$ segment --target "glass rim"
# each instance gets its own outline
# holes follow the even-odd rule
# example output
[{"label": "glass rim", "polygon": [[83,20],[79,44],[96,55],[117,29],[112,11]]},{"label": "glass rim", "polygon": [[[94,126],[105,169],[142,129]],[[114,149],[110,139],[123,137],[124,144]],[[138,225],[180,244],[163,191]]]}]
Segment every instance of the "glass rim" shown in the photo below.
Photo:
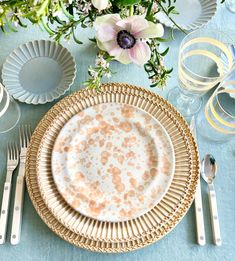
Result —
[{"label": "glass rim", "polygon": [[[187,39],[191,37],[191,35],[195,34],[199,32],[205,32],[205,37],[213,39],[220,42],[220,41],[210,36],[207,36],[206,33],[207,32],[211,34],[211,32],[220,33],[218,34],[224,35],[229,38],[230,42],[228,44],[227,40],[226,43],[222,42],[221,43],[225,45],[231,45],[233,41],[232,38],[227,33],[220,30],[218,30],[215,28],[209,29],[205,29],[201,28],[187,34],[182,40],[180,44],[179,50],[178,65],[179,68],[180,64],[180,63],[193,75],[198,77],[199,78],[203,79],[220,80],[225,74],[220,75],[211,77],[207,76],[202,76],[194,72],[190,69],[188,67],[183,61],[184,61],[181,57],[183,51],[182,48],[187,42]],[[199,38],[204,36],[199,36],[197,37],[194,39]],[[222,54],[222,49],[221,52]],[[225,55],[227,56],[226,53]],[[218,46],[217,48],[219,48]]]},{"label": "glass rim", "polygon": [[[228,33],[225,32],[221,30],[219,30],[215,28],[210,28],[212,29],[206,28],[208,29],[203,28],[199,28],[199,29],[193,31],[185,35],[180,44],[179,49],[180,51],[182,48],[182,46],[185,40],[191,36],[191,35],[196,34],[196,33],[201,31],[202,32],[211,32],[209,33],[213,32],[218,33],[222,35],[224,35],[230,39],[232,41],[229,43],[227,42],[226,44],[233,44],[233,40],[232,37],[229,36]],[[212,37],[207,36],[207,37],[212,38]],[[194,38],[198,38],[200,37],[196,37]],[[206,38],[206,35],[205,36]]]},{"label": "glass rim", "polygon": [[[229,92],[226,92],[222,91],[226,89],[225,88],[223,89],[218,94],[217,90],[215,96],[218,104],[221,110],[228,116],[234,119],[235,119],[235,115],[231,115],[230,113],[225,110],[221,104],[220,100],[219,102],[219,96],[218,98],[219,94],[225,93],[229,94]],[[221,88],[223,87],[218,87]],[[232,97],[231,99],[233,99]]]}]

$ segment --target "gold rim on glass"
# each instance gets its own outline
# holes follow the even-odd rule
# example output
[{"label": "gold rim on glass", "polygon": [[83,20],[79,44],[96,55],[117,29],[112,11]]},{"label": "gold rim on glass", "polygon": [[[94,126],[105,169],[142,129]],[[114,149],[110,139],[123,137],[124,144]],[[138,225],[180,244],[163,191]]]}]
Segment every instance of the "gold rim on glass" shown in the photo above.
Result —
[{"label": "gold rim on glass", "polygon": [[[234,129],[235,128],[235,124],[229,122],[224,120],[216,111],[215,107],[213,103],[214,98],[217,97],[218,94],[225,93],[235,93],[235,90],[229,89],[225,89],[218,91],[216,90],[208,102],[205,108],[205,116],[208,122],[213,128],[222,133],[229,134],[235,134],[235,130],[229,130],[218,126],[214,121],[209,114],[209,111],[211,111],[211,113],[220,124],[227,127]],[[219,107],[224,111],[224,110],[219,103]],[[234,117],[230,115],[232,118]],[[226,114],[228,115],[227,111]],[[217,101],[218,103],[218,100]]]},{"label": "gold rim on glass", "polygon": [[[180,46],[179,61],[179,68],[178,72],[180,79],[183,83],[187,89],[195,91],[205,92],[209,90],[217,84],[224,76],[224,66],[221,60],[221,57],[209,51],[201,49],[197,49],[189,51],[184,54],[185,49],[192,45],[200,43],[206,43],[219,49],[226,55],[228,62],[228,72],[232,67],[233,63],[233,59],[232,54],[228,47],[222,42],[218,40],[214,39],[210,37],[197,37],[193,39],[186,41],[191,36],[189,35],[194,34],[198,31],[195,31],[185,36]],[[216,63],[218,67],[218,72],[221,74],[217,77],[207,77],[199,75],[193,72],[184,64],[184,60],[189,57],[195,55],[200,55],[208,57]],[[185,67],[191,74],[196,77],[191,77],[189,74],[185,73],[183,67]],[[204,82],[196,79],[197,77],[203,79],[207,79],[209,80]],[[193,86],[192,84],[203,86],[199,88]]]}]

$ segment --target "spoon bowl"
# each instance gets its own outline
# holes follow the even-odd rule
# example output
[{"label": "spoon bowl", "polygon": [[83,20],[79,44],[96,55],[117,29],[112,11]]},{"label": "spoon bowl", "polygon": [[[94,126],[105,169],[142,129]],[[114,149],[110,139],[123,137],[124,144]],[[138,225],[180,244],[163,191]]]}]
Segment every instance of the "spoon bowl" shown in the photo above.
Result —
[{"label": "spoon bowl", "polygon": [[202,178],[207,182],[205,183],[212,184],[215,177],[216,177],[217,169],[217,165],[215,159],[211,154],[207,154],[203,159],[201,165],[201,174]]}]

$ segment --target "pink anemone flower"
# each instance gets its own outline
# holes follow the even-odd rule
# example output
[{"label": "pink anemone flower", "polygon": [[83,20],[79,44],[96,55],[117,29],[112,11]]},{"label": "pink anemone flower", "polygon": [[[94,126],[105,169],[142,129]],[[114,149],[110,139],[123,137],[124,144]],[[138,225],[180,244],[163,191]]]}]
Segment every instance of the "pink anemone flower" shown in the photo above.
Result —
[{"label": "pink anemone flower", "polygon": [[135,15],[127,18],[123,19],[117,14],[109,14],[107,15],[101,16],[96,19],[94,26],[97,32],[96,36],[98,47],[102,50],[106,51],[118,61],[124,64],[128,64],[132,62],[139,65],[143,65],[149,60],[151,56],[151,52],[149,47],[145,39],[154,38],[163,36],[164,32],[163,26],[159,23],[156,24],[152,22],[148,21],[142,16]]}]

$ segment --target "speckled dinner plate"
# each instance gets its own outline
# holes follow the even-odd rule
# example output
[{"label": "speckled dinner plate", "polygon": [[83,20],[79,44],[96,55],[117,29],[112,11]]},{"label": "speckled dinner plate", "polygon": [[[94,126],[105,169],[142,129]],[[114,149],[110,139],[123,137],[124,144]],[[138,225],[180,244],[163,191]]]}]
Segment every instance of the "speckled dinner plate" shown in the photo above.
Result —
[{"label": "speckled dinner plate", "polygon": [[71,118],[62,129],[55,142],[52,154],[52,171],[55,182],[59,191],[68,204],[73,208],[84,215],[103,221],[117,222],[135,218],[145,213],[151,209],[160,201],[167,191],[173,178],[175,163],[173,147],[170,139],[166,131],[156,119],[146,112],[134,106],[116,103],[105,103],[89,107]]}]

